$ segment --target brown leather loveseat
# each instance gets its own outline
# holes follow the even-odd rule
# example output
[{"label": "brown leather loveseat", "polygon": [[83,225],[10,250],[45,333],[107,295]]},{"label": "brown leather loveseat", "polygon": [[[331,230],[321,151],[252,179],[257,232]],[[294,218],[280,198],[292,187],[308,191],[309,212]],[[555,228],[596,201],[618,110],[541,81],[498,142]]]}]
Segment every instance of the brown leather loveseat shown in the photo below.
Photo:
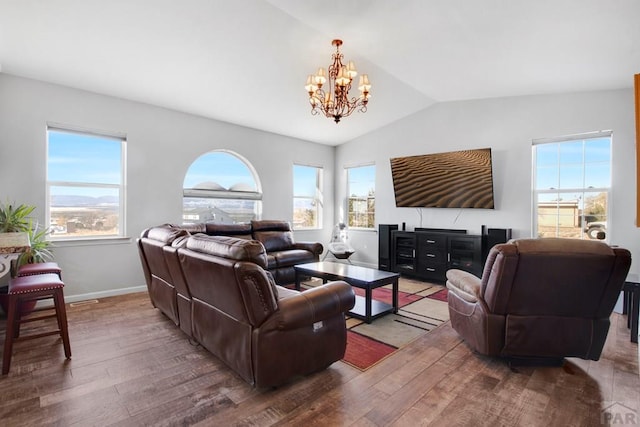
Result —
[{"label": "brown leather loveseat", "polygon": [[[152,303],[164,312],[176,300],[177,324],[194,339],[239,374],[244,380],[259,387],[280,385],[294,377],[322,370],[343,357],[346,347],[346,327],[344,313],[350,310],[355,302],[354,292],[346,282],[336,281],[301,292],[287,289],[277,285],[267,270],[267,255],[263,244],[257,241],[224,236],[188,235],[185,231],[166,226],[148,229],[139,240],[139,250]],[[189,305],[179,305],[182,298],[188,299]],[[175,297],[169,296],[172,287]],[[163,303],[155,302],[160,296]]]},{"label": "brown leather loveseat", "polygon": [[609,319],[631,265],[631,256],[628,250],[607,245],[603,242],[571,239],[547,238],[514,240],[494,246],[489,253],[481,279],[461,270],[449,270],[447,274],[448,302],[452,327],[461,335],[471,348],[485,355],[505,357],[513,362],[560,363],[564,357],[577,357],[589,360],[599,360],[610,325]]},{"label": "brown leather loveseat", "polygon": [[317,262],[324,248],[320,242],[295,242],[290,223],[278,220],[254,220],[249,223],[233,224],[209,223],[202,223],[178,225],[170,225],[173,227],[186,230],[191,233],[202,233],[212,236],[230,236],[245,239],[253,239],[262,243],[266,250],[267,256],[267,270],[271,272],[277,283],[283,285],[293,283],[295,279],[294,265],[312,262]]}]

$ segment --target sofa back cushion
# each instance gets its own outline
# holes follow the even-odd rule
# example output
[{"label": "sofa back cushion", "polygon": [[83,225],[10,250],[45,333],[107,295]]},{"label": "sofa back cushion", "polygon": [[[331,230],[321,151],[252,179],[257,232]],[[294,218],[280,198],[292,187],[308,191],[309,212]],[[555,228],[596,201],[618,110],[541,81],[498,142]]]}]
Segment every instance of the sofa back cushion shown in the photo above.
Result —
[{"label": "sofa back cushion", "polygon": [[195,223],[191,224],[167,224],[171,227],[184,230],[191,234],[200,233],[204,233],[206,230],[206,224],[204,223]]},{"label": "sofa back cushion", "polygon": [[160,243],[171,245],[173,241],[177,238],[182,236],[186,236],[188,233],[186,230],[182,229],[173,228],[169,226],[160,226],[156,227],[153,227],[146,230],[142,233],[141,237],[151,239],[156,241]]},{"label": "sofa back cushion", "polygon": [[612,308],[619,293],[615,286],[619,260],[616,250],[600,241],[552,238],[543,239],[519,239],[494,247],[498,253],[496,257],[489,256],[488,261],[496,258],[490,270],[485,269],[485,274],[489,274],[484,297],[492,313],[525,316],[555,316],[589,318],[595,318]]},{"label": "sofa back cushion", "polygon": [[244,239],[252,239],[252,229],[250,223],[229,224],[215,223],[206,223],[204,232],[208,235],[223,236],[231,236]]},{"label": "sofa back cushion", "polygon": [[267,252],[272,252],[290,249],[293,247],[294,243],[293,233],[290,224],[285,221],[266,220],[258,221],[254,220],[251,224],[253,229],[253,238],[261,242],[264,246]]},{"label": "sofa back cushion", "polygon": [[246,261],[254,263],[264,269],[267,269],[267,262],[265,248],[262,244],[254,240],[249,240],[227,236],[210,236],[203,234],[196,234],[189,237],[185,246],[191,250],[202,253],[237,261]]}]

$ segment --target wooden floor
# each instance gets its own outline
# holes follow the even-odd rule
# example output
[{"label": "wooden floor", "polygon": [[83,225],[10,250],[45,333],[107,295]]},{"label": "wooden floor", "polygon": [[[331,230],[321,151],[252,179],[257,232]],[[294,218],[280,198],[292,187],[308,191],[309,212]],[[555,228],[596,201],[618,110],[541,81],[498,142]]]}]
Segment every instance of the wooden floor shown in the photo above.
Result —
[{"label": "wooden floor", "polygon": [[145,293],[103,299],[92,303],[77,304],[68,308],[73,359],[66,362],[59,339],[52,337],[16,343],[10,374],[0,379],[0,426],[170,425],[261,426],[281,425],[330,426],[403,426],[433,425],[440,426],[599,426],[608,420],[610,425],[640,424],[640,378],[638,374],[638,346],[630,342],[625,317],[614,314],[605,352],[599,363],[570,359],[561,368],[520,368],[514,371],[500,361],[479,356],[471,352],[447,322],[367,371],[362,372],[342,362],[335,363],[327,370],[295,381],[278,389],[253,389],[206,351],[188,341],[183,333],[151,306]]}]

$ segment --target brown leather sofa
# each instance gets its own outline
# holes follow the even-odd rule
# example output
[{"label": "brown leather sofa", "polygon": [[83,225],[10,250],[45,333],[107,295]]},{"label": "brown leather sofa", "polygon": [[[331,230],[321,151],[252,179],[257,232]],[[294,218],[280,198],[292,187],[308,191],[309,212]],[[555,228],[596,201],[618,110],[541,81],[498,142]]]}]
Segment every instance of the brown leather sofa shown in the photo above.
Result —
[{"label": "brown leather sofa", "polygon": [[610,325],[609,317],[619,296],[631,263],[631,255],[628,250],[611,246],[599,241],[548,238],[514,240],[493,247],[488,256],[481,279],[461,270],[447,271],[448,304],[452,327],[461,335],[471,348],[482,354],[505,357],[513,362],[560,363],[564,357],[576,357],[588,360],[599,360]]},{"label": "brown leather sofa", "polygon": [[263,243],[267,253],[267,268],[273,275],[277,284],[283,285],[293,283],[295,279],[294,265],[312,262],[317,262],[324,248],[320,242],[295,242],[290,224],[286,221],[272,220],[255,220],[248,223],[236,224],[202,223],[177,225],[173,224],[171,226],[176,228],[183,229],[191,233],[202,233],[212,236],[230,236],[245,239],[253,239]]},{"label": "brown leather sofa", "polygon": [[139,254],[151,303],[182,329],[186,333],[191,336],[191,296],[184,280],[177,256],[177,248],[185,244],[189,234],[186,230],[176,229],[168,227],[153,227],[143,231],[137,241]]},{"label": "brown leather sofa", "polygon": [[[169,317],[172,305],[170,288],[174,289],[178,317],[176,323],[196,341],[224,362],[248,382],[260,387],[281,385],[292,378],[324,369],[344,356],[346,345],[346,327],[344,313],[350,310],[355,302],[354,292],[346,282],[336,281],[301,292],[287,289],[277,285],[267,270],[267,257],[264,245],[258,241],[225,236],[188,235],[186,231],[165,226],[145,231],[139,241],[139,249],[153,304]],[[189,300],[188,306],[179,304],[183,297]]]}]

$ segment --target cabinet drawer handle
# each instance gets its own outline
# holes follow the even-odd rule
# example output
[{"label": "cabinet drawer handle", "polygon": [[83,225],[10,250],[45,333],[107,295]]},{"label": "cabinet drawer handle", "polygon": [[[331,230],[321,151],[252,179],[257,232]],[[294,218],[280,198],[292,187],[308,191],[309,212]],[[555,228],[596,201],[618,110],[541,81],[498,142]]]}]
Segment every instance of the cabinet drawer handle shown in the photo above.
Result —
[{"label": "cabinet drawer handle", "polygon": [[426,242],[430,244],[434,244],[437,242],[433,240],[427,240]]},{"label": "cabinet drawer handle", "polygon": [[426,268],[427,271],[431,272],[435,272],[435,269],[433,268]]},{"label": "cabinet drawer handle", "polygon": [[427,257],[435,258],[437,256],[434,254],[429,254],[431,253],[427,254],[426,253]]}]

